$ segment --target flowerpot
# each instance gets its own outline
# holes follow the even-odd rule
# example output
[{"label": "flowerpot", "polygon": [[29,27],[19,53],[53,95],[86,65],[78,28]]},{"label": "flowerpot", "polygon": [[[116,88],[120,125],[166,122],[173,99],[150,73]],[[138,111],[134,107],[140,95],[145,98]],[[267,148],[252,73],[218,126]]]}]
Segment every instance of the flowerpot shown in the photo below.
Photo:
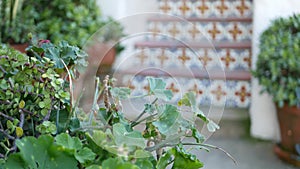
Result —
[{"label": "flowerpot", "polygon": [[26,51],[27,46],[28,48],[28,44],[26,43],[22,44],[10,44],[10,46],[16,50],[21,51],[19,52],[25,53]]},{"label": "flowerpot", "polygon": [[112,66],[115,60],[116,55],[116,51],[113,45],[102,43],[95,43],[87,48],[87,50],[86,50],[89,55],[89,65],[93,67],[96,71],[96,74],[99,75],[103,75],[110,74],[111,72]]},{"label": "flowerpot", "polygon": [[[277,107],[278,120],[279,122],[281,137],[281,142],[279,147],[278,145],[275,152],[278,156],[278,157],[287,162],[295,161],[297,162],[297,160],[295,160],[295,156],[297,156],[296,147],[295,149],[296,144],[300,144],[300,109],[295,106],[291,107],[286,104],[281,108]],[[299,167],[299,160],[298,163],[293,163],[295,165],[297,164]],[[290,154],[284,156],[281,154]]]}]

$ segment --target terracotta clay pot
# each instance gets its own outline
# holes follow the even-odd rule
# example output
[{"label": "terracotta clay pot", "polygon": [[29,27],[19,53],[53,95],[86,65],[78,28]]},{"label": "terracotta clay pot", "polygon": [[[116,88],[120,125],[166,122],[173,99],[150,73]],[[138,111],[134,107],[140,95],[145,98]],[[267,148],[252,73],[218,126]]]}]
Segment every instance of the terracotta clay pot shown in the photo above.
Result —
[{"label": "terracotta clay pot", "polygon": [[111,72],[112,66],[115,60],[116,55],[116,51],[114,47],[113,46],[109,44],[100,43],[96,43],[91,46],[88,47],[86,51],[89,55],[89,65],[93,67],[94,67],[95,71],[96,69],[97,75],[103,75],[110,74]]},{"label": "terracotta clay pot", "polygon": [[291,163],[295,165],[300,166],[300,161],[294,158],[298,156],[299,156],[296,151],[295,145],[300,143],[300,110],[297,106],[291,107],[286,104],[281,108],[277,107],[278,120],[279,122],[281,137],[281,142],[278,146],[277,144],[274,149],[276,154],[282,159],[287,162]]},{"label": "terracotta clay pot", "polygon": [[25,49],[29,46],[28,45],[27,43],[23,44],[10,44],[11,47],[23,53],[25,53]]}]

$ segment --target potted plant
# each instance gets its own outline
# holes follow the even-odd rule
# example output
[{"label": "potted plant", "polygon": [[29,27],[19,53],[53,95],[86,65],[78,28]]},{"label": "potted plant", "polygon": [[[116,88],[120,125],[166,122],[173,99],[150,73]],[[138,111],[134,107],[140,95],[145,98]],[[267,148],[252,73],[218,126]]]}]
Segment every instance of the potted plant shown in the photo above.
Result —
[{"label": "potted plant", "polygon": [[[85,113],[78,105],[78,100],[72,100],[72,80],[68,81],[62,79],[56,72],[58,62],[64,63],[64,68],[68,70],[68,66],[63,59],[69,55],[61,53],[61,59],[53,59],[43,51],[45,47],[37,46],[30,48],[36,51],[31,57],[0,45],[0,60],[1,64],[0,93],[1,100],[0,113],[0,168],[6,169],[25,168],[46,168],[57,169],[62,168],[111,169],[115,168],[138,169],[165,169],[168,165],[175,169],[180,168],[197,169],[203,166],[199,159],[190,151],[191,146],[196,149],[221,149],[204,143],[204,137],[197,130],[197,125],[194,120],[188,120],[184,119],[178,107],[164,102],[172,99],[172,92],[166,89],[166,84],[163,79],[149,78],[149,93],[146,97],[153,98],[152,102],[145,104],[145,108],[137,118],[133,120],[127,119],[122,112],[121,100],[131,98],[130,89],[114,87],[112,80],[107,75],[101,84],[99,77],[96,81],[96,90],[92,109]],[[178,102],[178,106],[186,106],[185,113],[192,113],[194,117],[203,120],[209,131],[214,131],[219,128],[214,122],[205,117],[198,107],[193,93],[188,93]],[[103,95],[103,104],[97,104],[99,95]],[[141,130],[136,129],[139,124]],[[187,140],[183,138],[192,138]]]},{"label": "potted plant", "polygon": [[300,110],[299,106],[300,100],[299,94],[297,95],[297,91],[300,86],[300,15],[295,15],[288,18],[281,18],[274,20],[270,26],[262,34],[260,40],[260,51],[256,65],[256,68],[253,72],[254,77],[256,77],[263,88],[263,92],[268,92],[272,97],[277,106],[278,120],[279,120],[281,135],[281,143],[275,146],[275,152],[279,157],[296,165],[300,166],[299,158],[294,158],[297,154],[296,149],[296,145],[300,143]]},{"label": "potted plant", "polygon": [[120,23],[109,17],[102,22],[102,26],[90,38],[85,45],[84,48],[86,50],[90,57],[90,65],[96,67],[93,69],[97,70],[96,74],[103,77],[106,75],[111,73],[113,63],[114,63],[116,57],[124,48],[119,42],[119,41],[124,35],[123,31],[123,27]]},{"label": "potted plant", "polygon": [[0,20],[1,18],[0,27],[0,43],[7,43],[9,44],[16,49],[22,52],[25,52],[25,48],[29,45],[27,43],[28,41],[27,34],[33,29],[34,23],[29,19],[23,19],[25,18],[23,17],[27,15],[21,15],[20,12],[22,7],[23,1],[21,0],[4,0],[0,2]]},{"label": "potted plant", "polygon": [[[117,43],[120,38],[124,36],[121,24],[111,18],[106,18],[101,15],[100,9],[95,0],[54,0],[50,2],[46,1],[26,0],[23,4],[21,11],[26,13],[26,18],[23,20],[33,20],[35,26],[33,30],[39,34],[33,34],[36,39],[48,39],[55,44],[62,40],[68,41],[72,45],[76,45],[80,47],[85,47],[85,49],[88,53],[90,57],[90,64],[99,63],[101,62],[101,69],[99,69],[99,73],[104,74],[109,73],[116,56],[123,48],[122,46]],[[97,39],[96,41],[92,41],[92,45],[90,39]],[[100,64],[97,64],[97,71]]]}]

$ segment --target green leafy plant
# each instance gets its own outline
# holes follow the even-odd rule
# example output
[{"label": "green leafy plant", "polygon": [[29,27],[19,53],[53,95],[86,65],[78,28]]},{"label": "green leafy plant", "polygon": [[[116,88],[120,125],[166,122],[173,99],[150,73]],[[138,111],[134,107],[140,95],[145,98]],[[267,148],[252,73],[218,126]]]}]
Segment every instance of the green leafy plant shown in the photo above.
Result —
[{"label": "green leafy plant", "polygon": [[[198,106],[193,92],[186,93],[177,105],[167,103],[172,99],[172,92],[166,89],[166,84],[163,79],[148,77],[149,91],[147,95],[139,96],[131,96],[131,89],[122,87],[114,87],[114,80],[106,76],[102,84],[99,78],[96,79],[96,89],[92,109],[85,113],[78,105],[79,99],[74,101],[69,93],[69,81],[59,78],[56,72],[58,62],[63,62],[67,68],[64,59],[67,55],[63,52],[58,56],[56,52],[51,52],[51,57],[46,54],[47,48],[40,47],[30,48],[32,56],[28,56],[2,46],[0,51],[1,71],[1,102],[9,101],[11,103],[1,105],[0,136],[0,151],[1,155],[0,168],[10,169],[21,168],[35,169],[40,168],[63,168],[110,169],[114,168],[139,169],[164,169],[169,166],[174,169],[198,169],[204,165],[191,151],[195,149],[199,150],[218,149],[223,151],[228,155],[224,150],[204,143],[205,138],[197,129],[197,119],[202,120],[209,131],[213,132],[219,128],[216,124],[205,116]],[[143,111],[133,120],[127,119],[122,110],[121,100],[126,100],[139,97],[147,97],[153,101],[145,104]],[[191,113],[194,118],[186,119],[181,115]],[[19,88],[9,88],[10,83]],[[97,100],[102,100],[104,104],[99,104]],[[39,81],[39,85],[35,85],[35,81]],[[31,86],[31,90],[27,91],[28,86]],[[60,60],[53,58],[59,56]]]},{"label": "green leafy plant", "polygon": [[281,107],[287,102],[290,106],[295,106],[299,101],[296,94],[296,88],[300,86],[300,61],[299,63],[300,49],[299,45],[300,43],[300,15],[295,15],[288,18],[281,18],[274,20],[270,26],[263,32],[260,38],[260,52],[256,64],[256,68],[253,72],[253,74],[257,79],[264,89],[261,91],[267,92],[273,96],[273,100]]},{"label": "green leafy plant", "polygon": [[[1,157],[5,157],[8,153],[17,151],[15,146],[16,140],[24,136],[37,136],[41,133],[56,133],[56,128],[55,121],[50,121],[52,115],[61,113],[61,110],[70,107],[70,94],[66,89],[67,85],[63,79],[62,80],[55,71],[54,63],[49,58],[44,57],[39,60],[34,57],[30,57],[24,54],[18,52],[1,44],[0,49],[0,103],[1,101],[0,110],[0,151]],[[41,129],[46,126],[51,127],[49,130],[43,130]]]},{"label": "green leafy plant", "polygon": [[34,44],[30,46],[27,48],[27,52],[29,56],[35,57],[41,60],[43,56],[44,57],[51,59],[50,60],[54,62],[54,67],[56,72],[61,74],[61,73],[65,72],[65,67],[67,67],[73,78],[76,78],[76,74],[79,73],[83,73],[88,64],[87,59],[88,59],[88,55],[82,50],[78,47],[68,44],[68,42],[64,41],[59,42],[57,46],[53,44],[48,40],[40,40],[38,45]]}]

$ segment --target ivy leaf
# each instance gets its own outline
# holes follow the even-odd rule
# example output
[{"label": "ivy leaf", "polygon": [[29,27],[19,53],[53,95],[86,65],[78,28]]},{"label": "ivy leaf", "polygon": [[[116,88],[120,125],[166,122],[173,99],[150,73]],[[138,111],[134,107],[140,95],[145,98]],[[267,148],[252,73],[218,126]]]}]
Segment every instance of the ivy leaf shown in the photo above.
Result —
[{"label": "ivy leaf", "polygon": [[205,138],[202,134],[201,136],[200,132],[194,127],[191,128],[192,132],[192,135],[194,139],[195,139],[197,143],[203,143],[205,140]]},{"label": "ivy leaf", "polygon": [[157,169],[166,169],[166,168],[168,165],[171,159],[172,155],[170,151],[171,150],[167,151],[164,155],[160,157],[156,166]]},{"label": "ivy leaf", "polygon": [[111,88],[111,90],[110,90],[113,97],[115,97],[121,99],[125,99],[129,98],[131,91],[131,89],[130,88],[120,87],[121,88],[113,87],[115,88]]},{"label": "ivy leaf", "polygon": [[58,169],[65,168],[77,168],[77,162],[75,158],[70,156],[59,146],[54,144],[54,137],[47,135],[42,135],[37,139],[33,137],[26,137],[20,140],[16,140],[16,144],[20,151],[20,152],[8,157],[7,163],[5,164],[5,168],[11,169],[15,169],[16,166],[22,165],[21,169],[22,168],[29,168],[33,169],[44,168]]},{"label": "ivy leaf", "polygon": [[98,165],[93,165],[86,167],[86,169],[102,169],[102,167]]},{"label": "ivy leaf", "polygon": [[137,159],[136,163],[135,164],[141,169],[153,169],[153,165],[152,164],[148,159],[144,158],[145,159]]},{"label": "ivy leaf", "polygon": [[141,149],[139,149],[135,151],[133,156],[131,157],[138,159],[152,157],[152,154],[148,151]]},{"label": "ivy leaf", "polygon": [[162,90],[166,88],[166,84],[163,79],[159,78],[147,77],[148,83],[149,81],[150,92],[154,92],[156,90]]},{"label": "ivy leaf", "polygon": [[80,138],[75,137],[73,138],[69,135],[65,133],[59,135],[58,134],[55,138],[57,144],[60,145],[66,149],[73,150],[80,150],[82,148],[82,144],[80,140],[78,139]]},{"label": "ivy leaf", "polygon": [[[60,56],[60,50],[52,44],[50,43],[45,43],[41,46],[45,51],[44,53],[45,57],[46,57],[52,60],[53,62],[54,60],[55,66],[56,68],[63,69],[64,67],[64,65],[60,59],[61,59]],[[67,65],[69,64],[67,63],[66,63]]]},{"label": "ivy leaf", "polygon": [[146,147],[145,142],[145,140],[142,135],[141,132],[137,131],[132,131],[128,132],[123,124],[119,123],[113,125],[113,134],[115,137],[115,141],[117,145],[124,145],[124,144],[128,146],[135,146],[139,147],[144,148]]},{"label": "ivy leaf", "polygon": [[153,91],[153,92],[156,97],[166,101],[170,101],[172,99],[173,95],[171,91],[169,90],[161,89],[157,89]]},{"label": "ivy leaf", "polygon": [[139,167],[135,165],[130,163],[131,162],[124,162],[120,159],[116,158],[110,158],[108,159],[104,161],[103,161],[102,165],[102,169],[140,169]]},{"label": "ivy leaf", "polygon": [[75,157],[79,162],[83,164],[84,163],[88,161],[93,161],[95,159],[96,155],[92,150],[86,147],[84,147],[84,148],[78,151],[76,151],[75,156]]},{"label": "ivy leaf", "polygon": [[209,120],[208,124],[207,122],[207,127],[210,132],[214,132],[220,128],[218,125],[211,120]]},{"label": "ivy leaf", "polygon": [[171,149],[173,150],[174,159],[174,163],[172,169],[198,169],[203,167],[203,163],[200,162],[195,155],[193,155],[185,151],[181,145],[180,145],[175,148]]},{"label": "ivy leaf", "polygon": [[[176,127],[175,132],[177,132],[179,127],[176,122],[178,119],[180,114],[179,113],[177,109],[178,108],[172,105],[168,105],[168,104],[163,106],[163,111],[160,115],[158,120],[153,122],[153,125],[158,128],[158,129],[162,134],[166,135],[170,135],[174,134],[174,127]],[[173,131],[170,130],[173,129]]]},{"label": "ivy leaf", "polygon": [[147,79],[149,83],[150,93],[150,94],[154,94],[156,97],[164,100],[167,101],[171,100],[173,96],[172,92],[170,90],[166,90],[166,84],[163,79],[157,78],[148,77]]},{"label": "ivy leaf", "polygon": [[185,94],[181,100],[179,100],[178,105],[181,106],[182,106],[182,105],[191,107],[194,112],[197,109],[196,96],[194,92],[187,92],[189,93],[185,93]]},{"label": "ivy leaf", "polygon": [[79,127],[80,129],[80,122],[78,118],[74,118],[70,119],[70,122],[69,127],[72,132],[78,129]]}]

